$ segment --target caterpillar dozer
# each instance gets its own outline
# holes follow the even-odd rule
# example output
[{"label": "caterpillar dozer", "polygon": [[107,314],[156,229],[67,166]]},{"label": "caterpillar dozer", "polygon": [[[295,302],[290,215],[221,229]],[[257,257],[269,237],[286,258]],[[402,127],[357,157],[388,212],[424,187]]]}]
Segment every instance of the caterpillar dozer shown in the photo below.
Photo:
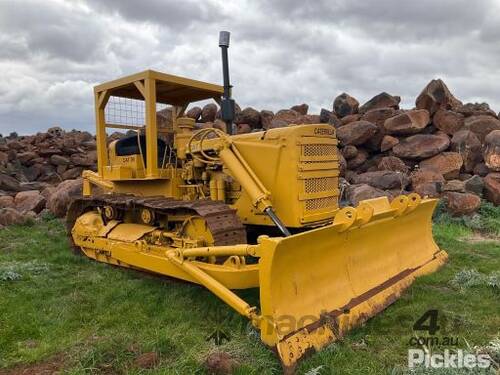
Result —
[{"label": "caterpillar dozer", "polygon": [[[436,245],[432,236],[431,217],[437,201],[413,194],[401,195],[391,201],[385,197],[361,201],[357,207],[339,207],[339,163],[335,128],[327,124],[296,125],[239,135],[233,135],[234,103],[229,82],[227,51],[230,34],[221,31],[219,44],[222,50],[224,86],[216,85],[149,70],[96,86],[94,90],[98,163],[97,172],[83,171],[83,197],[72,202],[66,218],[73,245],[86,256],[98,261],[180,279],[204,286],[240,314],[248,318],[260,332],[262,341],[276,350],[286,372],[291,372],[302,357],[342,337],[350,329],[361,324],[396,300],[417,276],[433,272],[446,262],[447,254]],[[227,126],[223,129],[198,127],[193,119],[184,115],[189,104],[201,100],[215,100],[221,107],[220,115]],[[246,288],[259,288],[260,304],[251,306],[234,291]],[[127,129],[130,136],[107,143],[106,129]]]}]

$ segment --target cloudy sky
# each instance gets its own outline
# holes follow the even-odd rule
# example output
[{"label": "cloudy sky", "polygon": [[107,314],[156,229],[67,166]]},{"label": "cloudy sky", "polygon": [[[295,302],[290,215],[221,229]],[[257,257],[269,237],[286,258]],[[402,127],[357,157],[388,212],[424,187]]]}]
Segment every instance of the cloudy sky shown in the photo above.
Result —
[{"label": "cloudy sky", "polygon": [[56,124],[68,129],[94,130],[92,86],[98,83],[149,68],[216,83],[221,81],[220,54],[218,46],[218,30],[231,30],[230,62],[234,96],[240,105],[275,110],[306,101],[314,113],[322,107],[331,108],[333,98],[344,90],[363,102],[382,91],[401,96],[404,107],[413,107],[415,97],[430,79],[442,77],[455,95],[463,101],[487,101],[495,111],[500,111],[500,21],[500,0],[358,0],[309,0],[272,1],[258,0],[236,1],[214,0],[195,1],[189,0],[0,0],[0,134],[15,131],[24,134],[43,130]]}]

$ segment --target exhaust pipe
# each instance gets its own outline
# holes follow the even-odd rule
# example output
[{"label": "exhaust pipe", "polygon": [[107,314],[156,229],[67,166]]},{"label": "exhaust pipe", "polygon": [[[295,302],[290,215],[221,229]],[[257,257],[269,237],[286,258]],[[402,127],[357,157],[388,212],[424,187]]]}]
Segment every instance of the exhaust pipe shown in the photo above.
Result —
[{"label": "exhaust pipe", "polygon": [[222,60],[223,81],[224,89],[223,97],[221,103],[221,116],[226,125],[227,134],[232,135],[233,133],[233,122],[235,115],[235,101],[231,97],[231,91],[232,87],[230,84],[229,73],[228,52],[230,37],[230,33],[227,31],[220,31],[219,38],[219,47],[221,48]]}]

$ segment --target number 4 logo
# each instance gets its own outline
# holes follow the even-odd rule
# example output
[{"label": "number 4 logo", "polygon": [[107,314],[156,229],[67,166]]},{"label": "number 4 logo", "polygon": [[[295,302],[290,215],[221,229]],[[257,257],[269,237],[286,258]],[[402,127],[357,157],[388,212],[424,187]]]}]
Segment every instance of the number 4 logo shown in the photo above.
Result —
[{"label": "number 4 logo", "polygon": [[[438,321],[438,310],[428,310],[415,322],[413,326],[413,330],[418,331],[427,331],[429,335],[433,335],[441,328],[437,325]],[[427,322],[428,320],[428,324],[424,324]]]}]

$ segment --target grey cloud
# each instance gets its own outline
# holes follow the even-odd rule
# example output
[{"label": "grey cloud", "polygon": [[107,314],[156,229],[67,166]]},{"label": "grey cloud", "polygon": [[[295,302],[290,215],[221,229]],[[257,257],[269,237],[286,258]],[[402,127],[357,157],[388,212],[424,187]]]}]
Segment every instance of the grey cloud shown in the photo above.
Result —
[{"label": "grey cloud", "polygon": [[265,1],[244,0],[233,2],[218,0],[175,2],[171,0],[133,1],[63,0],[52,1],[32,0],[0,2],[0,70],[5,74],[0,84],[0,134],[15,130],[28,133],[58,124],[68,129],[75,128],[93,130],[92,85],[149,68],[216,83],[221,83],[220,53],[217,42],[219,29],[231,30],[230,65],[235,98],[241,105],[276,110],[306,101],[314,113],[322,107],[331,107],[333,98],[345,90],[363,102],[382,91],[401,96],[404,107],[412,107],[416,96],[431,79],[441,77],[462,101],[487,101],[496,110],[500,110],[500,96],[495,84],[500,78],[500,45],[497,41],[500,34],[496,15],[500,9],[498,1],[482,0],[472,3],[464,0],[418,1],[385,0],[364,2],[342,0],[324,1]]},{"label": "grey cloud", "polygon": [[479,29],[495,4],[494,0],[480,0],[476,1],[460,0],[421,0],[417,1],[405,0],[352,1],[348,0],[293,0],[291,1],[263,2],[272,8],[275,14],[290,20],[297,19],[305,23],[317,22],[328,23],[343,28],[356,27],[355,31],[366,35],[387,38],[389,43],[402,39],[434,39],[442,37],[459,37],[465,32]]},{"label": "grey cloud", "polygon": [[[0,2],[0,23],[4,32],[10,33],[15,40],[22,42],[24,48],[17,51],[20,55],[28,50],[33,54],[42,54],[48,58],[57,57],[81,62],[95,58],[98,50],[102,47],[101,38],[104,31],[101,25],[93,19],[91,15],[85,12],[79,11],[69,4],[63,5],[49,1],[43,2],[31,0],[23,2],[6,1]],[[9,41],[2,38],[0,47],[8,46]],[[2,55],[3,58],[13,58],[12,54],[8,56]]]},{"label": "grey cloud", "polygon": [[104,11],[112,13],[118,13],[129,20],[153,22],[167,28],[173,29],[181,33],[193,22],[203,21],[204,22],[214,22],[224,17],[224,15],[220,8],[209,2],[201,1],[185,0],[181,1],[175,0],[152,0],[148,1],[126,0],[87,0],[87,3],[99,11]]},{"label": "grey cloud", "polygon": [[2,52],[1,58],[6,59],[26,58],[29,54],[29,50],[27,41],[23,36],[19,35],[12,34],[10,35],[4,34],[0,36],[0,48]]}]

